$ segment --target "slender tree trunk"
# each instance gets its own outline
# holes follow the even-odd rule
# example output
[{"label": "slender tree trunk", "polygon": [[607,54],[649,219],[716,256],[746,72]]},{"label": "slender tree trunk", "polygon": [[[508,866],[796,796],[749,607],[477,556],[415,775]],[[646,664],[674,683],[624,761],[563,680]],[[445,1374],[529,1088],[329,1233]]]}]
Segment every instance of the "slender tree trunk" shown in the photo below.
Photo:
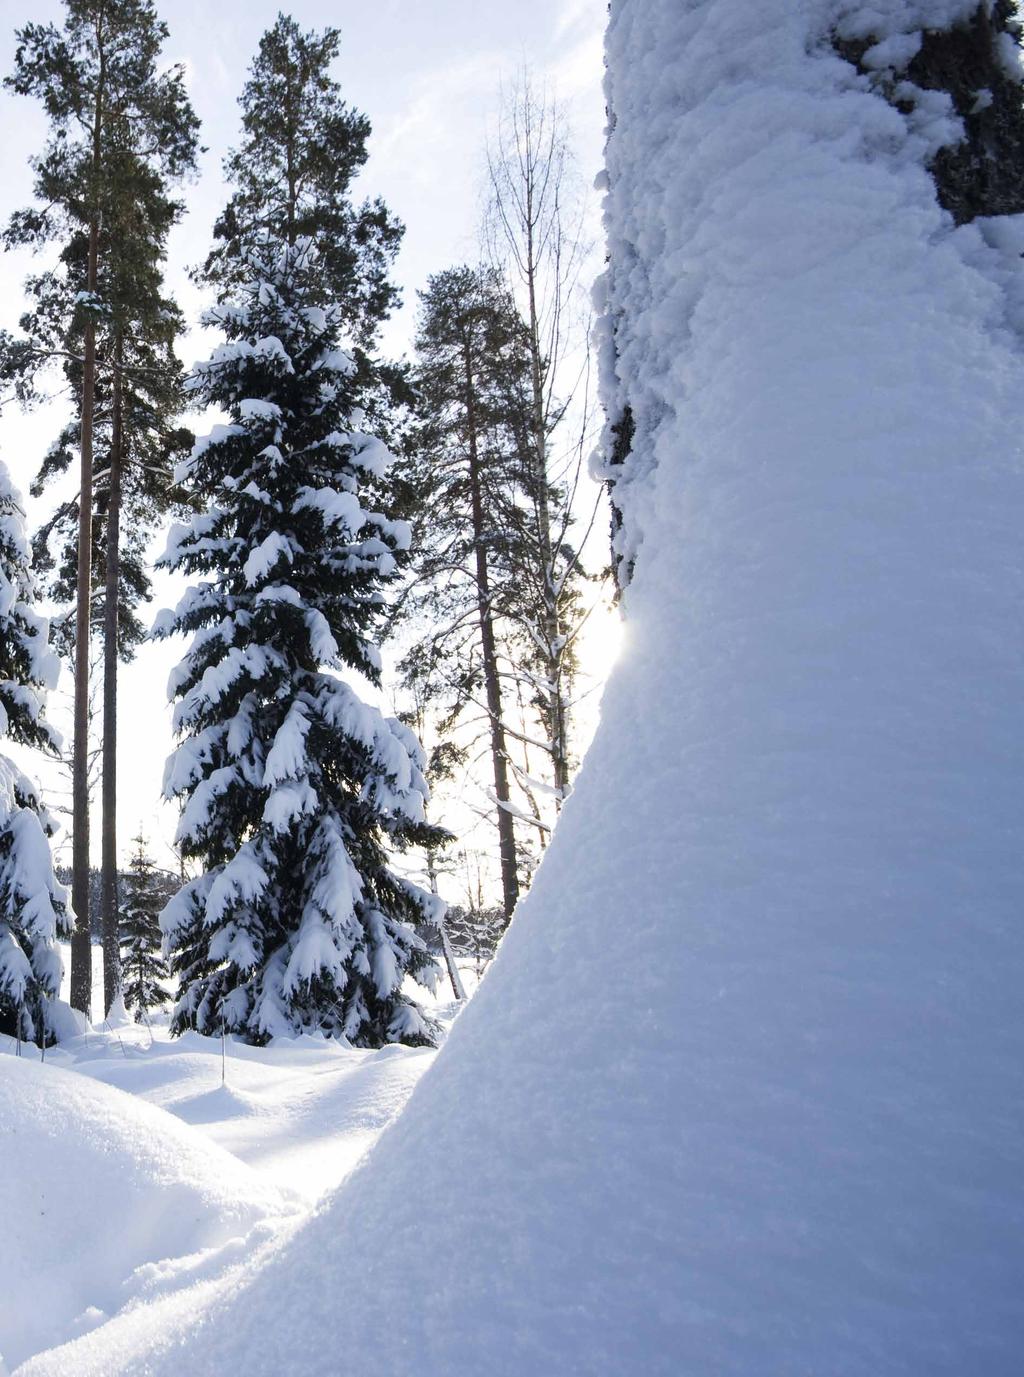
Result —
[{"label": "slender tree trunk", "polygon": [[551,758],[557,809],[569,790],[568,737],[567,713],[561,685],[562,650],[557,589],[555,585],[554,556],[550,516],[544,369],[540,341],[540,325],[537,305],[535,253],[533,239],[532,184],[528,189],[528,202],[526,268],[528,299],[534,459],[533,465],[538,519],[538,556],[541,566],[543,607],[541,631],[544,643],[546,683],[544,689],[548,707]]},{"label": "slender tree trunk", "polygon": [[[84,331],[80,458],[79,523],[74,690],[72,902],[76,914],[72,938],[71,1005],[91,1017],[92,962],[90,912],[90,834],[88,765],[90,712],[89,691],[89,666],[91,621],[93,432],[95,401],[96,357],[95,319],[91,300]],[[96,37],[99,56],[99,70],[93,114],[91,169],[93,203],[90,220],[86,288],[91,295],[97,290],[100,228],[99,183],[105,71],[103,13],[96,16]]]},{"label": "slender tree trunk", "polygon": [[102,789],[101,905],[104,989],[104,1013],[108,1013],[121,987],[117,862],[116,811],[117,803],[117,688],[118,666],[118,606],[120,563],[120,523],[123,434],[122,342],[119,336],[115,342],[112,393],[112,423],[109,465],[105,573]]},{"label": "slender tree trunk", "polygon": [[[92,555],[92,513],[93,431],[96,361],[95,323],[91,313],[85,325],[82,393],[74,702],[72,897],[76,918],[72,939],[71,1004],[90,1017],[92,973],[89,884],[90,846],[88,760],[89,734],[89,668]],[[97,283],[99,223],[95,212],[90,226],[86,290],[95,292]],[[97,104],[93,157],[98,160],[99,108]]]},{"label": "slender tree trunk", "polygon": [[286,178],[287,188],[287,216],[286,235],[288,246],[294,246],[296,239],[296,197],[292,142],[289,137],[287,148]]},{"label": "slender tree trunk", "polygon": [[471,342],[467,331],[464,346],[464,356],[470,481],[478,606],[487,709],[490,721],[491,752],[493,765],[504,908],[506,923],[510,920],[519,896],[519,890],[513,817],[506,807],[510,799],[506,745],[502,714],[501,692],[491,606],[489,575],[485,542],[485,526],[476,423],[475,393]]},{"label": "slender tree trunk", "polygon": [[[521,776],[518,783],[528,801],[532,814],[539,821],[536,828],[539,850],[543,854],[547,844],[547,829],[540,822],[541,815],[535,795]],[[522,680],[517,678],[517,696],[520,721],[523,726],[522,748],[523,754],[523,769],[526,776],[531,776],[532,772],[529,745],[526,735],[526,719]]]},{"label": "slender tree trunk", "polygon": [[[438,924],[444,957],[455,999],[462,1002],[466,997],[449,938],[445,918],[442,916]],[[427,851],[427,870],[431,892],[435,897],[439,896],[434,851]]]},{"label": "slender tree trunk", "polygon": [[286,142],[286,165],[285,172],[287,188],[287,220],[286,237],[289,246],[294,246],[296,239],[296,204],[297,200],[295,158],[295,139],[296,131],[295,100],[290,69],[287,75],[285,109],[287,131]]},{"label": "slender tree trunk", "polygon": [[[552,104],[535,96],[528,72],[504,109],[497,148],[489,161],[495,227],[504,239],[527,295],[525,312],[530,360],[530,423],[524,445],[533,491],[536,525],[535,571],[539,581],[539,605],[531,609],[535,624],[531,629],[541,646],[538,689],[548,738],[545,748],[550,760],[558,808],[570,789],[569,746],[571,715],[564,687],[572,671],[567,664],[562,593],[555,574],[563,532],[552,532],[548,442],[552,417],[549,387],[562,352],[561,320],[563,297],[569,278],[564,255],[574,260],[580,242],[564,237],[560,208],[568,140],[560,116]],[[544,280],[545,264],[551,276]]]}]

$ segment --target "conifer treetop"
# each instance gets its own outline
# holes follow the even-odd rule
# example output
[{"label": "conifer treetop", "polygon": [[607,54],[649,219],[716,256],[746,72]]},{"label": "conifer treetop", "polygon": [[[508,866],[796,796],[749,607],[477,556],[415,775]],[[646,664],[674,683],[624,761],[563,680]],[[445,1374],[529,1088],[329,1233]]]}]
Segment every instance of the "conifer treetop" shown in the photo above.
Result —
[{"label": "conifer treetop", "polygon": [[166,1001],[166,992],[162,982],[169,974],[161,955],[161,936],[159,916],[166,897],[166,892],[147,849],[146,839],[141,830],[134,840],[134,849],[128,872],[123,878],[123,899],[121,907],[120,944],[124,1002],[127,1009],[133,1010],[137,1021],[145,1018],[148,1010]]},{"label": "conifer treetop", "polygon": [[[67,227],[87,221],[94,210],[104,210],[119,172],[118,157],[131,149],[166,177],[176,180],[193,169],[199,122],[189,103],[181,63],[160,69],[160,52],[169,35],[166,24],[158,18],[152,0],[65,0],[64,27],[30,22],[18,31],[14,72],[4,80],[9,89],[39,98],[51,122],[51,134],[43,154],[35,161],[36,194],[43,207],[22,211],[13,216],[5,236],[8,243],[39,243],[64,233]],[[93,163],[93,143],[98,134],[106,159]],[[100,128],[95,124],[98,89],[103,93]]]},{"label": "conifer treetop", "polygon": [[370,124],[366,116],[347,105],[330,70],[340,51],[340,34],[335,28],[303,32],[293,18],[280,13],[274,26],[264,34],[241,97],[243,138],[225,161],[225,176],[235,189],[214,230],[216,243],[200,273],[226,296],[247,275],[247,251],[266,237],[293,245],[303,237],[314,240],[318,253],[317,270],[323,295],[337,301],[357,341],[367,346],[398,300],[387,275],[405,229],[379,198],[353,205],[351,182],[366,162]]}]

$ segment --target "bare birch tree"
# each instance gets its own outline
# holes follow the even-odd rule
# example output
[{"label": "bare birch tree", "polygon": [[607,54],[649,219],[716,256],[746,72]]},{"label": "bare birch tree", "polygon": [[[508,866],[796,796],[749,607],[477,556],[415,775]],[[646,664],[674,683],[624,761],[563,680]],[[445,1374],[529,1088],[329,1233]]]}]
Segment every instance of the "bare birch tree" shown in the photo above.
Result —
[{"label": "bare birch tree", "polygon": [[[556,809],[569,790],[571,779],[571,694],[577,667],[577,633],[586,614],[580,597],[582,540],[575,544],[575,523],[590,412],[587,319],[581,308],[581,270],[590,248],[585,231],[586,204],[573,162],[566,114],[525,69],[503,93],[496,132],[487,154],[488,200],[483,230],[488,254],[512,286],[525,325],[529,357],[528,400],[524,433],[520,435],[524,473],[520,544],[527,556],[520,574],[519,623],[524,652],[518,659],[517,671],[529,685],[546,737]],[[593,511],[584,520],[584,537],[593,526]]]}]

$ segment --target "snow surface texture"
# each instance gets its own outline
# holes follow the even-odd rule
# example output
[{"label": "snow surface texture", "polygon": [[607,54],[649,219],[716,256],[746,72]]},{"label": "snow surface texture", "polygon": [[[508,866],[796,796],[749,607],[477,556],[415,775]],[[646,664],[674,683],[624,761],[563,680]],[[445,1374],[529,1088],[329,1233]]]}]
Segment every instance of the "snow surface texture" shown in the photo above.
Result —
[{"label": "snow surface texture", "polygon": [[[1007,323],[1007,287],[1020,267],[975,225],[954,233],[923,167],[924,138],[831,52],[826,36],[841,7],[825,0],[615,0],[610,23],[609,306],[619,330],[618,382],[638,419],[632,481],[619,489],[638,554],[622,655],[605,697],[602,723],[535,883],[480,990],[402,1115],[309,1226],[205,1300],[205,1324],[182,1312],[154,1330],[143,1310],[32,1366],[32,1373],[272,1376],[367,1371],[396,1376],[827,1374],[833,1377],[1020,1372],[1024,1217],[1021,1198],[1024,779],[1022,352]],[[926,7],[888,4],[889,34]]]},{"label": "snow surface texture", "polygon": [[5,1253],[13,1262],[0,1294],[0,1351],[10,1368],[45,1344],[59,1343],[104,1320],[134,1297],[153,1293],[161,1260],[216,1248],[245,1235],[259,1222],[288,1211],[284,1197],[226,1151],[203,1140],[161,1109],[27,1056],[0,1056],[0,1124],[3,1130],[4,1169],[0,1176],[0,1208]]},{"label": "snow surface texture", "polygon": [[[196,1290],[226,1285],[241,1262],[294,1228],[323,1195],[340,1183],[398,1110],[435,1054],[431,1050],[391,1047],[377,1051],[352,1051],[336,1040],[313,1037],[280,1040],[261,1049],[190,1033],[170,1039],[166,1012],[153,1014],[150,1024],[138,1025],[123,1010],[98,1029],[69,1031],[59,1047],[47,1048],[45,1064],[33,1048],[15,1061],[15,1040],[0,1035],[0,1097],[0,1127],[7,1165],[0,1186],[0,1234],[19,1259],[18,1277],[0,1292],[0,1377],[22,1358],[116,1321],[120,1311],[143,1303],[148,1326],[162,1310],[195,1307]],[[452,1017],[452,1006],[437,1005],[439,1017]],[[19,1101],[11,1115],[9,1088]]]}]

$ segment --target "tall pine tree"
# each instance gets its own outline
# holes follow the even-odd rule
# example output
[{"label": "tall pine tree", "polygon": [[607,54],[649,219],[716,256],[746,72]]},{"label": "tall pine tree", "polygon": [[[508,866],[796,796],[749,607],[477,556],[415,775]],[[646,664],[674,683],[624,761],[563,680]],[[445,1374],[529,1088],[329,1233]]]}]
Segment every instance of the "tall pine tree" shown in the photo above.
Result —
[{"label": "tall pine tree", "polygon": [[312,243],[301,239],[293,245],[269,242],[252,250],[235,302],[214,307],[205,318],[227,338],[195,376],[196,400],[220,408],[230,418],[197,444],[180,477],[203,513],[173,530],[163,564],[199,578],[174,611],[158,619],[155,634],[191,633],[191,646],[171,679],[175,729],[184,739],[168,764],[164,793],[184,802],[177,843],[204,868],[165,909],[162,923],[180,985],[172,1027],[236,1031],[254,1040],[318,1029],[362,1045],[433,1041],[434,1026],[402,990],[406,974],[432,987],[439,970],[416,926],[432,917],[437,901],[389,869],[388,846],[437,845],[436,830],[426,824],[422,751],[409,729],[371,708],[333,671],[350,670],[379,681],[379,655],[369,636],[409,530],[374,508],[388,452],[360,427],[355,360],[341,345],[346,308],[320,299],[323,266]]},{"label": "tall pine tree", "polygon": [[145,839],[141,832],[135,839],[135,848],[129,869],[123,880],[124,891],[121,918],[121,965],[123,976],[122,988],[125,1006],[138,1022],[145,1018],[149,1010],[162,1004],[166,997],[162,982],[169,974],[161,955],[161,937],[159,915],[165,903],[165,892],[146,848]]},{"label": "tall pine tree", "polygon": [[[89,929],[88,664],[94,580],[93,534],[99,519],[106,607],[103,626],[105,650],[104,871],[104,985],[108,1005],[117,985],[115,726],[120,574],[120,516],[128,427],[141,419],[129,398],[128,378],[138,380],[167,361],[144,356],[164,349],[159,336],[174,316],[160,317],[159,277],[167,230],[180,209],[166,188],[194,167],[198,122],[186,95],[182,68],[161,63],[161,49],[168,35],[150,0],[65,0],[64,27],[31,23],[19,31],[14,71],[5,84],[42,102],[50,122],[50,138],[34,164],[36,205],[13,215],[4,236],[8,244],[60,243],[58,267],[29,280],[34,307],[24,318],[26,352],[41,363],[60,354],[79,405],[76,423],[80,479],[76,539],[62,557],[75,560],[75,727],[73,867],[77,922],[72,951],[72,1003],[88,1011],[92,984]],[[105,480],[93,501],[93,479],[102,457]],[[158,317],[162,327],[146,334]]]},{"label": "tall pine tree", "polygon": [[513,672],[507,642],[515,630],[522,590],[521,437],[529,424],[529,357],[523,324],[500,274],[491,268],[457,267],[433,276],[422,298],[416,369],[420,422],[413,435],[403,469],[419,520],[422,544],[401,607],[402,617],[415,619],[419,635],[401,666],[408,687],[435,706],[447,734],[461,726],[484,739],[490,759],[504,911],[508,921],[518,899],[520,884],[510,761],[507,688]]},{"label": "tall pine tree", "polygon": [[[62,969],[56,938],[70,934],[67,894],[54,876],[48,838],[55,830],[30,779],[7,757],[0,754],[0,1026],[19,1037],[44,1042],[47,1032],[47,1005],[59,992]],[[30,551],[21,507],[5,466],[0,462],[0,739],[52,751],[60,744],[42,716],[44,693],[56,680],[58,661],[47,645],[47,623],[34,609],[35,588],[29,567]]]},{"label": "tall pine tree", "polygon": [[[119,985],[117,934],[117,694],[119,662],[130,661],[146,633],[138,611],[151,595],[147,550],[153,533],[173,504],[172,468],[189,448],[193,436],[175,421],[183,405],[183,372],[173,350],[183,325],[181,313],[161,287],[165,236],[181,209],[155,176],[135,179],[137,202],[123,205],[124,225],[104,230],[113,252],[101,256],[100,290],[106,308],[96,330],[101,363],[97,379],[93,432],[93,481],[91,635],[101,644],[103,665],[101,902],[104,966],[104,1007],[109,1008]],[[77,597],[79,504],[77,495],[59,504],[35,538],[35,563],[50,597],[72,611]],[[70,467],[76,456],[78,428],[73,422],[62,431],[46,456],[31,490],[35,496]],[[43,308],[50,298],[68,294],[74,279],[56,277],[37,295],[36,311],[22,323],[35,325],[35,338],[44,337]],[[59,624],[58,648],[74,657],[77,623],[67,613]]]}]

